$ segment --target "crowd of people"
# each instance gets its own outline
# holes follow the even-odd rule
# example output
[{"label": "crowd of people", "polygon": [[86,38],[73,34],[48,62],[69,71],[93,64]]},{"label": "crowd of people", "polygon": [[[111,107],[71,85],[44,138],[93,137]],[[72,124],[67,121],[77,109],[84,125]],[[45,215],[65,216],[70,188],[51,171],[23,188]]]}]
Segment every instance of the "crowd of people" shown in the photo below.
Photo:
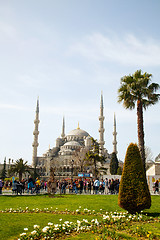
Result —
[{"label": "crowd of people", "polygon": [[[55,180],[57,185],[56,192],[62,194],[70,193],[81,194],[118,194],[119,190],[119,183],[120,183],[118,179],[114,180],[113,178],[111,179],[99,179],[81,178],[74,179],[73,180],[69,179]],[[47,181],[43,181],[38,178],[34,181],[32,177],[30,176],[28,180],[24,179],[20,181],[16,180],[7,182],[9,181],[4,182],[0,179],[0,194],[2,194],[2,188],[8,189],[12,189],[12,193],[15,194],[21,194],[25,193],[36,194],[47,191]]]},{"label": "crowd of people", "polygon": [[119,179],[106,179],[108,178],[104,179],[106,180],[97,178],[95,179],[91,179],[83,178],[85,179],[80,178],[79,179],[75,179],[72,181],[68,181],[64,179],[60,181],[57,181],[57,188],[59,189],[60,193],[65,194],[67,188],[69,189],[69,193],[76,193],[83,194],[81,193],[88,194],[118,194],[119,190],[119,183],[120,185]]},{"label": "crowd of people", "polygon": [[35,182],[31,176],[30,176],[28,180],[24,179],[23,179],[20,181],[16,180],[10,181],[5,181],[5,182],[0,179],[0,194],[2,194],[2,188],[10,190],[12,190],[12,193],[15,194],[31,193],[32,194],[34,193],[39,194],[41,190],[42,191],[47,191],[47,181],[40,180],[39,178],[36,178]]},{"label": "crowd of people", "polygon": [[[95,178],[97,179],[85,178],[80,178],[74,179],[73,180],[69,179],[55,180],[57,185],[55,193],[66,194],[67,191],[67,193],[84,194],[118,194],[119,192],[119,186],[120,182],[119,179],[106,179],[108,178],[103,179]],[[12,189],[12,193],[15,194],[24,194],[22,193],[38,194],[47,192],[47,181],[41,180],[38,178],[36,178],[35,182],[31,176],[27,179],[29,180],[24,179],[21,181],[16,180],[12,181],[5,181],[5,182],[0,179],[0,194],[2,194],[2,190],[3,188],[8,189]],[[159,182],[160,181],[156,180],[153,186],[153,190],[154,194],[158,193],[159,195]]]}]

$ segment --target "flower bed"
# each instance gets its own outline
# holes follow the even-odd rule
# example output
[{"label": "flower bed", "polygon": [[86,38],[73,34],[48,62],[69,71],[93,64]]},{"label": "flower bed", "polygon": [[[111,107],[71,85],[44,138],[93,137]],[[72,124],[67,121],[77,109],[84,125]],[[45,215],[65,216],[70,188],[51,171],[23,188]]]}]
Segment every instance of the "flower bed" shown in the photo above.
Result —
[{"label": "flower bed", "polygon": [[[106,212],[104,213],[102,209],[98,212],[92,210],[84,209],[82,210],[80,206],[78,210],[72,211],[67,210],[62,212],[68,214],[87,214],[85,215],[92,214],[101,216],[101,220],[99,222],[96,217],[89,221],[88,219],[78,220],[76,222],[66,221],[63,222],[62,219],[59,219],[59,222],[56,224],[49,222],[47,226],[41,228],[37,225],[34,225],[34,229],[32,232],[28,232],[28,228],[24,228],[24,232],[20,234],[19,240],[27,240],[48,239],[55,239],[76,233],[86,232],[90,231],[94,234],[98,235],[95,239],[125,239],[123,236],[124,233],[130,236],[140,237],[143,239],[160,239],[160,235],[154,233],[150,231],[145,230],[144,226],[136,226],[139,224],[149,222],[153,222],[154,218],[143,214],[136,214],[132,215],[127,212]],[[59,209],[52,211],[55,213]],[[26,212],[26,210],[20,210],[23,212]],[[50,211],[47,208],[46,211]],[[159,221],[159,219],[156,220]],[[41,211],[43,210],[38,210]]]}]

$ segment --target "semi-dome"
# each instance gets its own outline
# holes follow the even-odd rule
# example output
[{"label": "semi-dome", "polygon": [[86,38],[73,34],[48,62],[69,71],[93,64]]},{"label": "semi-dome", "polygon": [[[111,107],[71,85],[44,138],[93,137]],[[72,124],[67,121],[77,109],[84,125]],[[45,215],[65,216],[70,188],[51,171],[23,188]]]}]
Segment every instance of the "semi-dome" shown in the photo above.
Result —
[{"label": "semi-dome", "polygon": [[74,141],[71,141],[66,143],[62,146],[75,146],[80,147],[81,146],[78,142]]},{"label": "semi-dome", "polygon": [[81,138],[89,136],[89,134],[85,131],[79,128],[78,128],[76,129],[75,129],[70,132],[68,132],[70,133],[66,135],[68,136],[76,136]]}]

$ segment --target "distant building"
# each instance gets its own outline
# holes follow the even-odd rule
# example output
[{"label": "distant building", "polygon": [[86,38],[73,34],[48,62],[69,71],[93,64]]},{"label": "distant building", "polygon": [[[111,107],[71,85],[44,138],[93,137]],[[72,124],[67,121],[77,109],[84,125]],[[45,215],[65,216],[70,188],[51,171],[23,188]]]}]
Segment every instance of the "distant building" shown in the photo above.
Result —
[{"label": "distant building", "polygon": [[[34,122],[35,126],[33,134],[34,136],[34,140],[32,146],[33,146],[33,150],[32,167],[38,168],[39,172],[44,178],[49,176],[50,168],[51,167],[55,168],[55,175],[60,177],[64,177],[71,176],[71,172],[73,171],[73,163],[74,165],[74,170],[76,173],[81,171],[80,165],[79,165],[74,161],[76,152],[80,152],[80,154],[91,149],[91,145],[92,143],[90,134],[86,131],[79,128],[79,123],[77,129],[70,131],[66,136],[65,131],[65,121],[63,117],[63,119],[61,136],[56,139],[56,143],[55,147],[48,149],[42,156],[38,156],[37,153],[39,142],[38,144],[39,126],[39,99],[37,100],[36,115]],[[107,169],[107,174],[109,174],[109,169],[111,154],[109,154],[106,148],[104,148],[105,141],[104,140],[104,130],[105,132],[104,126],[103,103],[103,95],[101,94],[100,108],[99,125],[99,139],[100,155],[106,156],[106,161],[104,165]],[[113,150],[117,152],[117,147],[116,134],[117,136],[116,127],[116,120],[114,115]]]},{"label": "distant building", "polygon": [[160,175],[160,158],[158,159],[156,159],[156,161],[152,163],[152,164],[148,169],[146,172],[147,177],[148,176],[151,176]]}]

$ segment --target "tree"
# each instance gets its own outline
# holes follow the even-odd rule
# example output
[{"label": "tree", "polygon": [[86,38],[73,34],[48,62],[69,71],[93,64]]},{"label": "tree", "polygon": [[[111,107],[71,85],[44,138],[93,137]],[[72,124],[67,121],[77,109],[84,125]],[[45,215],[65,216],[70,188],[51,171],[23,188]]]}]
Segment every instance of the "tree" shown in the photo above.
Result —
[{"label": "tree", "polygon": [[[92,140],[92,149],[87,152],[85,158],[86,163],[87,161],[86,165],[93,167],[93,172],[96,179],[98,175],[98,174],[101,169],[98,165],[98,164],[100,165],[104,163],[105,159],[105,157],[104,156],[100,156],[99,151],[99,145],[95,139],[94,138],[90,139]],[[102,170],[103,171],[104,171],[103,167]]]},{"label": "tree", "polygon": [[113,152],[111,157],[110,166],[110,171],[111,175],[116,175],[117,174],[118,166],[118,160],[115,152]]},{"label": "tree", "polygon": [[6,166],[6,158],[5,156],[3,168],[1,172],[1,178],[4,180],[5,179],[7,175]]},{"label": "tree", "polygon": [[119,89],[118,90],[119,95],[118,98],[118,102],[123,102],[124,107],[131,110],[134,109],[136,104],[137,104],[137,117],[138,137],[138,143],[141,156],[143,163],[144,168],[146,171],[145,164],[145,150],[144,137],[143,116],[143,109],[146,110],[148,106],[153,105],[157,103],[160,97],[160,94],[156,94],[155,92],[160,88],[159,84],[153,83],[150,84],[152,75],[145,72],[144,75],[141,70],[137,70],[134,74],[122,77],[121,80],[121,85]]},{"label": "tree", "polygon": [[30,173],[30,170],[28,165],[27,164],[27,160],[25,163],[24,161],[21,157],[20,159],[15,161],[17,162],[13,165],[11,167],[9,171],[10,174],[18,173],[19,175],[19,181],[23,180],[22,179],[22,174],[28,172]]},{"label": "tree", "polygon": [[120,167],[118,167],[117,171],[117,175],[122,175],[122,168]]},{"label": "tree", "polygon": [[[79,172],[84,172],[86,167],[86,162],[85,158],[86,154],[88,151],[87,149],[83,148],[79,148],[77,149],[76,149],[73,156],[75,169],[74,170],[74,171],[77,176],[78,172]],[[77,173],[76,171],[78,170],[78,171]]]},{"label": "tree", "polygon": [[131,143],[128,148],[126,153],[124,165],[121,179],[120,183],[119,190],[118,202],[119,206],[126,210],[132,214],[138,212],[138,214],[141,210],[150,208],[151,204],[151,198],[147,183],[143,166],[138,146],[135,144]]},{"label": "tree", "polygon": [[33,178],[34,182],[38,176],[39,178],[39,173],[38,173],[36,165],[34,166],[34,170],[32,174],[31,174]]},{"label": "tree", "polygon": [[145,152],[146,162],[149,161],[153,161],[153,154],[150,148],[146,146],[145,147]]}]

